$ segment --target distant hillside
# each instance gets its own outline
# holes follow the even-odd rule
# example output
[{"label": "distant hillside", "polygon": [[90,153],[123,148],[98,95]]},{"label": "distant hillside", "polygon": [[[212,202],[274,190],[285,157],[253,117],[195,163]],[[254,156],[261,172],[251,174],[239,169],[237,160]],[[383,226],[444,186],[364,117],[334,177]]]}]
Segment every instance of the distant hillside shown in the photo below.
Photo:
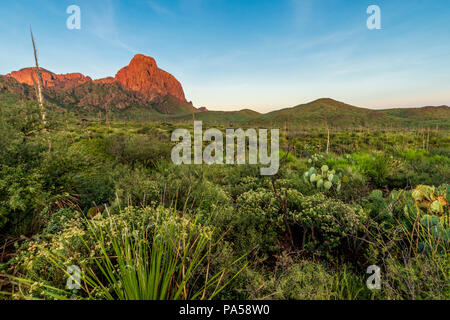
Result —
[{"label": "distant hillside", "polygon": [[294,123],[301,123],[306,124],[309,126],[323,126],[327,122],[336,126],[345,125],[355,126],[364,125],[368,123],[372,113],[370,110],[356,107],[330,99],[320,99],[315,101],[293,107],[271,112],[263,115],[249,122],[259,125],[271,123],[278,126],[284,125],[285,122]]},{"label": "distant hillside", "polygon": [[[247,109],[243,109],[245,110],[225,112],[227,111],[208,111],[200,112],[195,114],[195,120],[200,120],[210,124],[218,123],[239,123],[246,122],[259,117],[261,114],[255,111]],[[177,116],[171,117],[177,121],[192,121],[192,113],[191,115]]]},{"label": "distant hillside", "polygon": [[438,107],[429,106],[420,108],[403,108],[382,110],[376,111],[390,117],[391,119],[395,119],[395,121],[399,121],[405,125],[417,123],[433,123],[445,125],[450,121],[450,106],[436,106]]},{"label": "distant hillside", "polygon": [[269,125],[281,127],[286,124],[302,126],[306,128],[317,127],[324,127],[328,123],[331,127],[344,128],[371,127],[371,128],[403,127],[433,126],[438,125],[442,128],[450,128],[450,106],[399,109],[374,110],[352,106],[329,98],[324,98],[290,108],[280,110],[268,113],[254,119],[247,121],[246,124],[257,126],[267,126]]}]

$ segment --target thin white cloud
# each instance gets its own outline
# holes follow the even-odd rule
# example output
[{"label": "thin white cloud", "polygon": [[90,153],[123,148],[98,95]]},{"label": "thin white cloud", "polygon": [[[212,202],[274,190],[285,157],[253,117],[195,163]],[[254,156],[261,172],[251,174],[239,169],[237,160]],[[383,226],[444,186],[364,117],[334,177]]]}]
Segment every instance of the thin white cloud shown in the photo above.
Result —
[{"label": "thin white cloud", "polygon": [[160,15],[173,15],[173,12],[166,7],[163,6],[157,2],[153,0],[150,0],[148,3],[151,9],[156,13]]},{"label": "thin white cloud", "polygon": [[88,11],[89,15],[89,31],[96,36],[101,39],[115,46],[119,47],[128,51],[134,54],[139,52],[133,48],[125,43],[120,39],[120,33],[115,20],[115,14],[114,5],[112,0],[108,0],[103,2],[102,1],[102,5],[98,7],[92,8]]}]

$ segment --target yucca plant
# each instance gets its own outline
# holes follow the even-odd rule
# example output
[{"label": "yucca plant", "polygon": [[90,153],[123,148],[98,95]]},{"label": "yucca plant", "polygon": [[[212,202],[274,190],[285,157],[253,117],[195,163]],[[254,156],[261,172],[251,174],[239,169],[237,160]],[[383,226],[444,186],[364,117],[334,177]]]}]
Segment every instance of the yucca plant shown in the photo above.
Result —
[{"label": "yucca plant", "polygon": [[[115,223],[115,219],[107,219],[107,223],[100,226],[90,220],[86,220],[88,234],[93,236],[100,249],[100,255],[92,258],[88,264],[81,266],[82,270],[78,284],[80,288],[77,293],[67,291],[40,283],[44,295],[56,299],[91,299],[114,300],[166,300],[189,299],[212,299],[228,285],[246,266],[245,265],[233,275],[225,277],[231,266],[240,261],[243,257],[238,259],[218,272],[212,274],[208,258],[214,245],[212,238],[212,230],[199,225],[196,219],[180,218],[174,210],[170,214],[163,217],[158,216],[152,223],[127,224],[124,229]],[[68,277],[72,277],[67,271],[66,258],[52,253],[47,252],[50,261]],[[23,279],[13,277],[9,278],[20,285],[31,286],[36,284],[35,279]],[[89,246],[84,237],[80,236],[85,245]]]}]

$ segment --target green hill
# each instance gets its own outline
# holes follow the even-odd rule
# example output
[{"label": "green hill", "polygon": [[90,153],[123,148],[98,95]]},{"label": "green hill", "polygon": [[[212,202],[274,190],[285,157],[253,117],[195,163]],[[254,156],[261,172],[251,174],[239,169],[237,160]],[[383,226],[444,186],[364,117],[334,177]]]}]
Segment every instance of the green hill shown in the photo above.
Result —
[{"label": "green hill", "polygon": [[309,103],[303,104],[297,106],[268,113],[247,122],[248,125],[261,126],[277,126],[282,128],[285,124],[303,126],[304,128],[325,127],[328,123],[331,127],[344,128],[371,127],[369,128],[407,127],[434,126],[438,125],[442,128],[450,128],[450,107],[445,106],[435,107],[414,108],[400,109],[374,110],[352,106],[329,98],[323,98]]},{"label": "green hill", "polygon": [[[247,109],[237,111],[232,111],[228,112],[224,111],[213,111],[197,112],[195,115],[195,120],[203,121],[206,123],[211,124],[218,123],[216,124],[231,123],[241,123],[246,122],[259,117],[261,114],[255,111]],[[192,121],[192,114],[188,115],[174,116],[171,118],[176,121]]]}]

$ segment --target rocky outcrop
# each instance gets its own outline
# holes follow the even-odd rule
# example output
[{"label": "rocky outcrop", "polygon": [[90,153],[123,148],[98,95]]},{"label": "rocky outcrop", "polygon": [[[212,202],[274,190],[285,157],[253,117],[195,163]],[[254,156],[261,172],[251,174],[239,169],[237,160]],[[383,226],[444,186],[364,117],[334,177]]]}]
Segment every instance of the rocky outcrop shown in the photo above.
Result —
[{"label": "rocky outcrop", "polygon": [[[151,102],[161,97],[165,97],[169,95],[183,102],[187,102],[184,93],[181,83],[175,77],[163,70],[159,69],[154,59],[138,53],[131,61],[129,65],[123,68],[113,77],[102,78],[94,81],[90,78],[79,73],[72,73],[63,75],[59,75],[40,67],[44,87],[61,89],[72,88],[78,85],[88,82],[93,82],[99,84],[109,84],[117,82],[126,88],[140,93],[145,99]],[[36,79],[36,72],[35,68],[26,68],[19,71],[12,72],[6,76],[11,77],[15,79],[19,82],[34,86]]]},{"label": "rocky outcrop", "polygon": [[109,84],[117,81],[116,80],[114,77],[106,77],[108,78],[103,78],[95,80],[94,81],[95,83],[104,84]]},{"label": "rocky outcrop", "polygon": [[[52,72],[42,68],[40,68],[41,73],[44,87],[53,88],[58,88],[62,89],[76,86],[83,83],[92,81],[92,79],[83,75],[79,73],[73,73],[58,75]],[[6,76],[11,77],[17,80],[18,82],[27,84],[33,86],[36,82],[36,68],[25,68],[18,71],[12,72]]]},{"label": "rocky outcrop", "polygon": [[140,92],[147,98],[151,100],[159,96],[165,96],[170,95],[182,101],[186,101],[183,89],[181,85],[175,77],[165,71],[158,68],[156,62],[153,58],[138,54],[133,58],[128,66],[121,69],[115,76],[115,80],[119,82],[124,86],[132,90]]}]

